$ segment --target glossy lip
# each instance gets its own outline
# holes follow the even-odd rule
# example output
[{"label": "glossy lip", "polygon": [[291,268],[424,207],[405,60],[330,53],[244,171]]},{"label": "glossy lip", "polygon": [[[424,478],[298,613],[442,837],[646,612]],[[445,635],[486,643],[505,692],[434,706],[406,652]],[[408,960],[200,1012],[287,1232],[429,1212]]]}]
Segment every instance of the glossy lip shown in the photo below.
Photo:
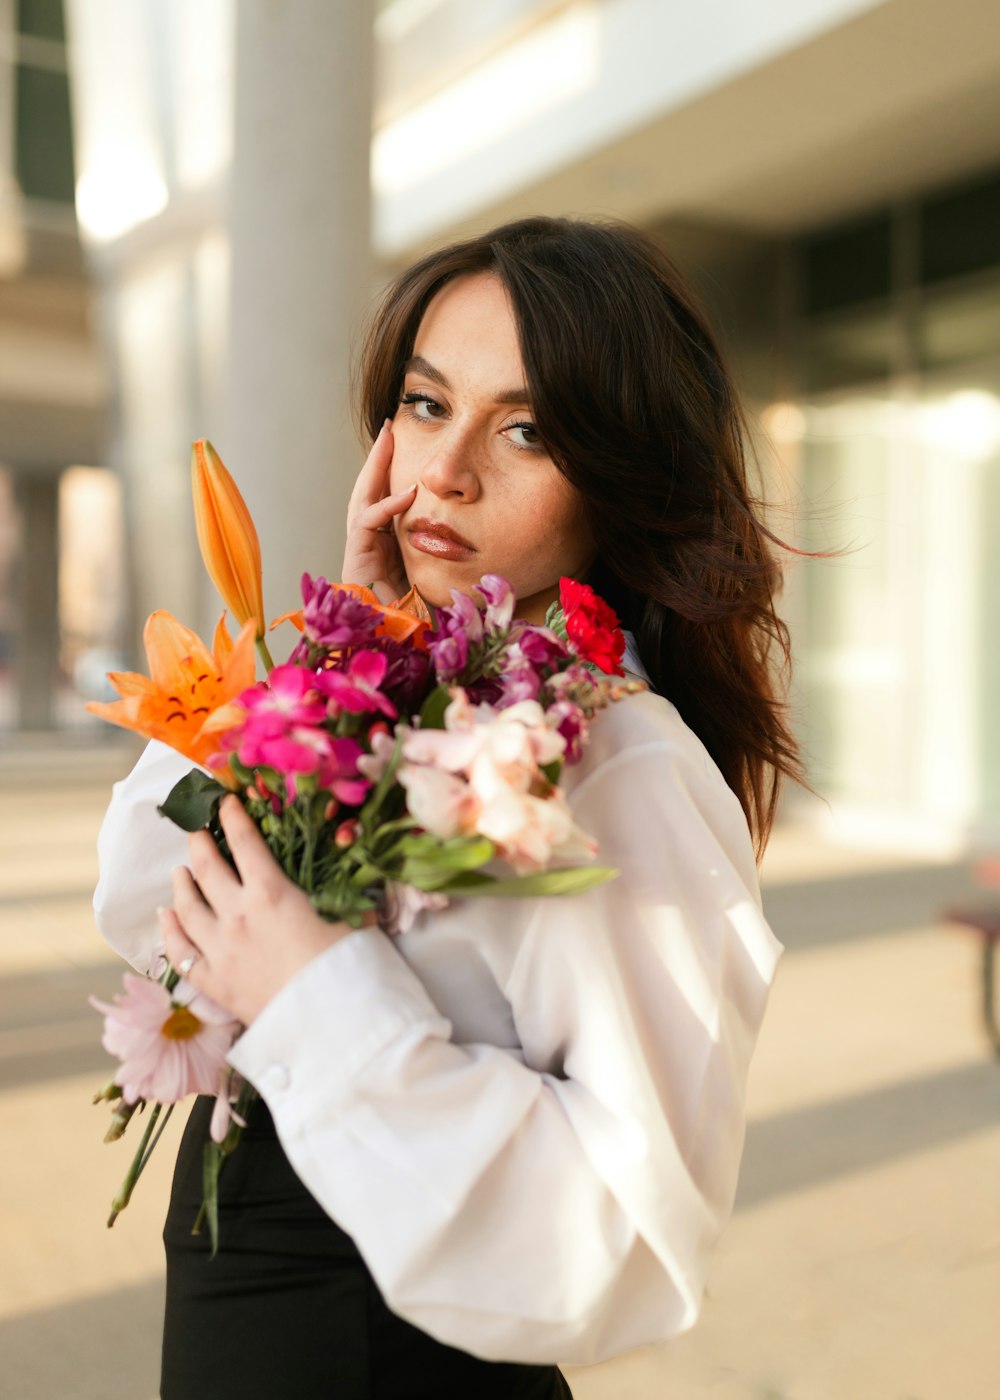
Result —
[{"label": "glossy lip", "polygon": [[[475,546],[448,525],[444,525],[442,521],[432,521],[423,516],[406,524],[406,531],[419,550],[421,546],[417,542],[416,536],[421,536],[425,539],[440,540],[472,554],[479,553]],[[438,550],[427,550],[427,553],[438,553]]]}]

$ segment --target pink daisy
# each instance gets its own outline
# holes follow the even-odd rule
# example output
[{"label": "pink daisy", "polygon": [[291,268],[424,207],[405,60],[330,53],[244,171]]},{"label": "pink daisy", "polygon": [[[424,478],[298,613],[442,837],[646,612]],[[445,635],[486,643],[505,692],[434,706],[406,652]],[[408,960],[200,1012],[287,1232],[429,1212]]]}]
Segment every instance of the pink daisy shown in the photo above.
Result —
[{"label": "pink daisy", "polygon": [[112,1005],[91,997],[89,1002],[106,1016],[102,1044],[107,1051],[122,1060],[114,1081],[122,1087],[125,1101],[131,1103],[141,1099],[166,1103],[178,1102],[191,1093],[216,1095],[227,1054],[241,1028],[228,1012],[181,981],[170,993],[161,984],[130,973],[124,973],[125,995],[116,995]]}]

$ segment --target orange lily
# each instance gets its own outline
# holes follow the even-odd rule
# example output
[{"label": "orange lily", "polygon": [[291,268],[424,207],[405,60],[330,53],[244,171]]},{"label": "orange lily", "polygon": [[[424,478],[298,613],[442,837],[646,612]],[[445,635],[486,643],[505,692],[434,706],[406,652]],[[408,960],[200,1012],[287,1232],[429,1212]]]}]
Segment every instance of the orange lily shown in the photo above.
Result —
[{"label": "orange lily", "polygon": [[207,571],[223,599],[241,626],[253,619],[256,639],[263,638],[265,631],[262,591],[262,565],[259,539],[247,506],[233,479],[210,442],[204,439],[193,442],[191,459],[192,485],[196,528],[200,548]]},{"label": "orange lily", "polygon": [[[254,622],[248,619],[235,642],[228,636],[224,612],[217,625],[211,652],[194,632],[162,609],[151,614],[144,629],[144,642],[151,675],[111,672],[107,676],[122,698],[112,702],[89,702],[85,709],[112,723],[162,741],[203,767],[221,750],[218,734],[208,723],[214,715],[254,682]],[[213,770],[223,783],[236,786],[228,767]]]},{"label": "orange lily", "polygon": [[[427,649],[426,635],[432,624],[431,614],[426,604],[414,588],[401,598],[388,605],[382,604],[373,591],[360,585],[337,583],[331,586],[350,593],[382,614],[382,620],[375,635],[386,636],[401,642],[411,637],[416,648]],[[304,630],[304,610],[300,608],[282,614],[270,622],[271,631],[285,621],[290,621],[300,632]]]}]

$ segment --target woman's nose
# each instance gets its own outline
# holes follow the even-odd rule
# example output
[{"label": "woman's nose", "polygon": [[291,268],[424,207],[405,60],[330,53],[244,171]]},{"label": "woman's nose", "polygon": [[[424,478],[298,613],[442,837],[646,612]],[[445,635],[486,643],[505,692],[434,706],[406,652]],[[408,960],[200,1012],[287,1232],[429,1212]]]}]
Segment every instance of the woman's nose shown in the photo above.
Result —
[{"label": "woman's nose", "polygon": [[480,477],[475,446],[470,435],[453,428],[436,439],[420,473],[420,482],[432,493],[440,498],[451,497],[468,502],[476,499],[480,493]]}]

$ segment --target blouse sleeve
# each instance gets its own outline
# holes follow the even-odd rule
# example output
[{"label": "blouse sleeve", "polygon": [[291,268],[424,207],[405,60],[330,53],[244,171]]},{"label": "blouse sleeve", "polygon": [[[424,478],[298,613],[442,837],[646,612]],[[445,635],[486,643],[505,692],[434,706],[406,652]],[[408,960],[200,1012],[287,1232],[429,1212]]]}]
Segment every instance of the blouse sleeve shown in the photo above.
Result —
[{"label": "blouse sleeve", "polygon": [[578,822],[601,842],[602,858],[621,869],[617,880],[581,895],[532,901],[514,917],[522,937],[503,982],[524,1056],[488,1043],[455,1044],[448,1021],[391,940],[377,930],[356,930],[315,959],[278,993],[233,1047],[229,1060],[263,1093],[293,1168],[330,1215],[352,1236],[392,1311],[440,1340],[488,1359],[589,1364],[688,1330],[698,1315],[713,1252],[732,1209],[744,1139],[747,1070],[782,947],[762,918],[749,839],[740,806],[702,750],[657,740],[613,756],[592,772],[571,796]]},{"label": "blouse sleeve", "polygon": [[111,799],[97,838],[99,877],[93,899],[95,921],[105,940],[138,971],[157,977],[163,967],[157,965],[164,950],[155,910],[158,905],[169,906],[173,898],[170,871],[188,860],[187,834],[157,811],[174,784],[197,765],[160,741],[151,740],[128,776],[113,785]]}]

